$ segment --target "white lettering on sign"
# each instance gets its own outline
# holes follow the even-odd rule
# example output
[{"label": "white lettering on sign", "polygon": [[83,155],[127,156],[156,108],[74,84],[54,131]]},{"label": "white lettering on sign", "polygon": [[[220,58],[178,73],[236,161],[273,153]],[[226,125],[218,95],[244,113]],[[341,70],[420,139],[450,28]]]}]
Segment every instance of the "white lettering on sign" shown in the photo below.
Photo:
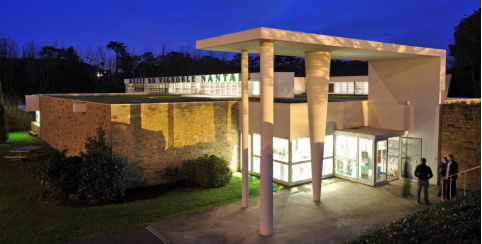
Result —
[{"label": "white lettering on sign", "polygon": [[[197,82],[241,82],[241,73],[235,73],[233,74],[223,74],[201,75],[182,76],[164,77],[140,78],[124,79],[124,84],[135,83],[174,83]],[[249,81],[249,76],[248,79]]]}]

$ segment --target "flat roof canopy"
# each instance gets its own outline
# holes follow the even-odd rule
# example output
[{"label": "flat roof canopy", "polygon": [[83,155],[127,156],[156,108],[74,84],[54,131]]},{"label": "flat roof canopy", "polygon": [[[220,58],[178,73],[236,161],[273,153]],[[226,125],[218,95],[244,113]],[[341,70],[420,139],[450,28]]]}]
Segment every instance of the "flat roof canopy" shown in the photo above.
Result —
[{"label": "flat roof canopy", "polygon": [[269,41],[274,42],[274,54],[286,56],[305,56],[305,52],[314,51],[331,51],[332,59],[361,60],[368,61],[383,60],[404,59],[426,57],[430,56],[435,57],[445,56],[447,51],[440,49],[426,48],[362,40],[330,36],[298,32],[282,30],[261,27],[259,28],[233,33],[196,41],[196,49],[207,50],[233,52],[241,52],[241,50],[246,50],[250,53],[260,53],[260,42]]},{"label": "flat roof canopy", "polygon": [[393,130],[380,128],[376,128],[364,126],[360,127],[347,129],[336,130],[342,133],[343,134],[348,135],[353,134],[353,135],[357,134],[368,135],[374,138],[375,139],[381,139],[393,137],[402,136],[406,134],[406,132],[404,131]]}]

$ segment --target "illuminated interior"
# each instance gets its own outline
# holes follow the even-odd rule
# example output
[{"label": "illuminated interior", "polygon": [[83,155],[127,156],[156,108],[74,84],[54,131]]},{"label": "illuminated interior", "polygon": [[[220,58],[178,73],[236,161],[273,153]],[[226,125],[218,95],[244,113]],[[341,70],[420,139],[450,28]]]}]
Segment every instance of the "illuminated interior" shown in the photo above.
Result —
[{"label": "illuminated interior", "polygon": [[[288,186],[303,184],[311,181],[312,177],[311,166],[311,161],[310,138],[303,138],[290,140],[281,138],[273,137],[273,177],[275,182]],[[260,172],[260,158],[261,154],[260,141],[260,134],[253,134],[249,136],[249,144],[252,145],[252,154],[249,150],[249,174],[259,176]],[[333,135],[326,135],[325,138],[323,167],[322,172],[323,178],[333,177]]]}]

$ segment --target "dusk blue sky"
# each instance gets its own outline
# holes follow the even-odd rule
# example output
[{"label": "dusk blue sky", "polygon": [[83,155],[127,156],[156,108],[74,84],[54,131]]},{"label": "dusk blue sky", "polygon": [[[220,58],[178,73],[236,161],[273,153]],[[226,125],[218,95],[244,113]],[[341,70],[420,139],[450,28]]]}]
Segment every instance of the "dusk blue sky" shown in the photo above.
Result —
[{"label": "dusk blue sky", "polygon": [[148,47],[159,49],[165,44],[172,49],[189,45],[194,49],[197,40],[259,27],[266,27],[320,34],[416,46],[446,49],[453,36],[454,28],[466,14],[471,14],[480,7],[480,0],[458,0],[370,1],[283,1],[279,0],[271,1],[130,1],[123,0],[116,1],[28,1],[2,1],[2,12],[0,16],[0,33],[6,32],[22,46],[28,40],[42,41],[50,45],[53,39],[64,42],[66,46],[106,45],[110,41],[120,41],[139,52]]}]

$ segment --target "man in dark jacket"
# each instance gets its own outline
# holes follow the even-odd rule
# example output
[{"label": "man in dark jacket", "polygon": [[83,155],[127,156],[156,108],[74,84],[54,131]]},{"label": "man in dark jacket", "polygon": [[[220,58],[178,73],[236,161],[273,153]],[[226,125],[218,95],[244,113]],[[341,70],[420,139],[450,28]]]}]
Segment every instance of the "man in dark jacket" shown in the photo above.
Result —
[{"label": "man in dark jacket", "polygon": [[424,200],[426,205],[430,205],[430,203],[428,199],[428,195],[429,179],[433,177],[433,175],[430,167],[426,165],[426,160],[427,159],[423,158],[421,160],[421,164],[417,166],[415,171],[414,173],[417,178],[418,176],[417,184],[418,184],[417,188],[417,192],[416,201],[420,204],[421,204],[420,199],[420,194],[423,186],[424,194]]},{"label": "man in dark jacket", "polygon": [[[448,195],[445,193],[447,192],[445,186],[445,182],[443,178],[446,176],[446,169],[448,161],[447,157],[444,157],[444,158],[441,164],[440,165],[439,170],[440,186],[439,191],[437,196],[441,196],[443,194],[444,196]],[[443,193],[442,191],[443,189]]]},{"label": "man in dark jacket", "polygon": [[458,168],[459,168],[458,164],[454,159],[453,155],[448,155],[447,157],[448,161],[446,169],[446,173],[445,177],[447,177],[445,183],[446,181],[445,191],[449,199],[457,196],[457,188],[456,184],[458,176]]}]

